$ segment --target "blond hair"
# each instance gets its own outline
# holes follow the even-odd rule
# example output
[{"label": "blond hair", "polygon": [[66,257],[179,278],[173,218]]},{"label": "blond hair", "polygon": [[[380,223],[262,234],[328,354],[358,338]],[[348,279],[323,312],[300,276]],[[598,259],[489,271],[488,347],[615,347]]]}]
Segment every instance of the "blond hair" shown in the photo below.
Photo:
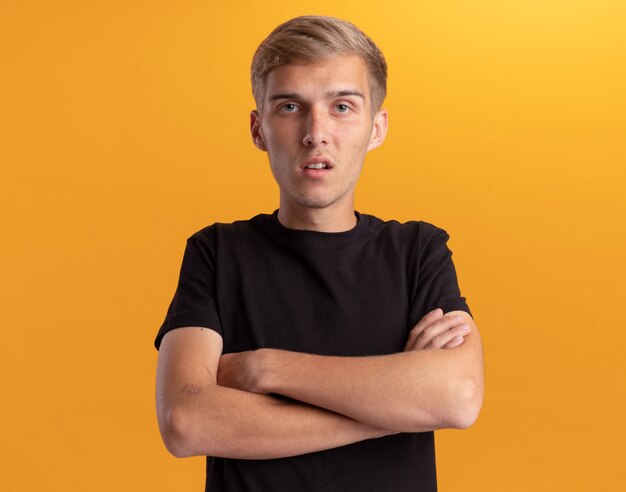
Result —
[{"label": "blond hair", "polygon": [[253,58],[251,69],[252,90],[258,108],[261,109],[265,93],[267,75],[275,68],[292,63],[312,63],[337,54],[355,54],[362,57],[368,69],[371,95],[371,104],[373,112],[380,109],[386,94],[387,67],[383,54],[371,39],[351,23],[337,18],[320,16],[302,16],[290,20],[278,26],[259,46]]}]

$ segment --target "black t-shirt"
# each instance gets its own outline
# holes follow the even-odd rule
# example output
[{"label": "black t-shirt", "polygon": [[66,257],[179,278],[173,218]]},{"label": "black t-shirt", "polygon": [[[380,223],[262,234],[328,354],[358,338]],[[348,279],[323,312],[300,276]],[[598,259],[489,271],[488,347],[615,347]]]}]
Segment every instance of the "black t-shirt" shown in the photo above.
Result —
[{"label": "black t-shirt", "polygon": [[[357,213],[357,227],[345,232],[331,233],[287,229],[280,224],[275,213],[229,224],[215,224],[196,233],[188,240],[176,293],[155,341],[157,349],[166,332],[182,326],[204,326],[219,332],[224,342],[224,354],[266,347],[325,355],[346,356],[383,355],[402,351],[410,329],[428,312],[438,307],[448,311],[469,309],[459,290],[445,231],[425,222],[385,222],[373,216]],[[394,435],[295,457],[266,460],[241,460],[207,457],[207,490],[216,491],[394,491],[436,491],[436,480],[433,432]]]}]

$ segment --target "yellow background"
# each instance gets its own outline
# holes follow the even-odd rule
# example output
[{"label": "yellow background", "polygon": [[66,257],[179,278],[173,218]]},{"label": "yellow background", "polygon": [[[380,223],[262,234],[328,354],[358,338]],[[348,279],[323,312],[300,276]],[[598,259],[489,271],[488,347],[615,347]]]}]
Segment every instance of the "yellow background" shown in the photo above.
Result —
[{"label": "yellow background", "polygon": [[428,220],[448,230],[461,284],[483,334],[486,353],[486,399],[480,419],[471,430],[438,432],[438,468],[441,491],[623,490],[626,342],[622,304],[625,298],[626,72],[626,5],[620,0],[444,1],[275,1],[271,2],[0,0],[0,155],[2,334],[0,345],[0,489],[11,491],[52,490],[203,490],[203,459],[178,460],[168,455],[159,438],[154,409],[154,376],[157,353],[151,344],[173,293],[186,237],[207,224],[273,211],[278,197],[264,154],[255,149],[248,138],[248,113],[252,106],[247,70],[254,49],[276,24],[306,12],[333,15],[353,21],[377,41],[390,63],[389,97],[390,131],[386,144],[370,154],[358,191],[357,209],[386,218]]}]

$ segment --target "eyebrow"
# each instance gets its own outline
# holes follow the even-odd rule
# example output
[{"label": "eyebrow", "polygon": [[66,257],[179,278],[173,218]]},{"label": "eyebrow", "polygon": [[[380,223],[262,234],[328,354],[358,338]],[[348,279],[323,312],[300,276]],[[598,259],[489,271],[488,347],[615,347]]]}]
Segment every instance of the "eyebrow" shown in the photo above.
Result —
[{"label": "eyebrow", "polygon": [[274,94],[269,97],[269,100],[272,101],[283,99],[301,99],[300,95],[296,93],[277,93],[279,94]]},{"label": "eyebrow", "polygon": [[[365,96],[363,92],[356,90],[340,90],[336,91],[330,91],[325,94],[325,99],[331,99],[336,97],[355,96],[359,97],[365,100]],[[294,92],[295,93],[279,93],[271,95],[269,98],[270,101],[275,101],[277,100],[288,99],[300,100],[304,98],[299,94]]]},{"label": "eyebrow", "polygon": [[356,90],[341,90],[339,91],[331,91],[326,93],[326,98],[331,99],[331,98],[349,96],[356,96],[361,98],[365,101],[365,96],[363,92]]}]

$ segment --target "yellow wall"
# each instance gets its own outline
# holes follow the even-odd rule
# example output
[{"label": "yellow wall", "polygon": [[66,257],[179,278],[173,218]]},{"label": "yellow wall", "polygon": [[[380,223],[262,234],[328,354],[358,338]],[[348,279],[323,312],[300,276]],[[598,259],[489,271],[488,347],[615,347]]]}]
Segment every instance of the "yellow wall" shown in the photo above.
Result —
[{"label": "yellow wall", "polygon": [[626,73],[626,5],[620,0],[444,1],[275,1],[271,2],[0,0],[0,164],[2,336],[0,346],[0,489],[15,491],[46,490],[202,490],[203,459],[175,460],[160,443],[154,412],[153,391],[156,356],[152,341],[173,293],[186,237],[208,223],[246,217],[275,209],[278,197],[265,158],[248,140],[248,111],[253,107],[248,82],[248,62],[258,42],[279,22],[303,13],[333,14],[354,21],[380,44],[390,63],[390,134],[384,146],[370,154],[358,194],[358,209],[387,218],[428,220],[449,230],[463,292],[468,297],[485,340],[487,392],[482,417],[471,430],[439,432],[437,440],[441,491],[623,490],[626,339],[621,307],[625,297]]}]

